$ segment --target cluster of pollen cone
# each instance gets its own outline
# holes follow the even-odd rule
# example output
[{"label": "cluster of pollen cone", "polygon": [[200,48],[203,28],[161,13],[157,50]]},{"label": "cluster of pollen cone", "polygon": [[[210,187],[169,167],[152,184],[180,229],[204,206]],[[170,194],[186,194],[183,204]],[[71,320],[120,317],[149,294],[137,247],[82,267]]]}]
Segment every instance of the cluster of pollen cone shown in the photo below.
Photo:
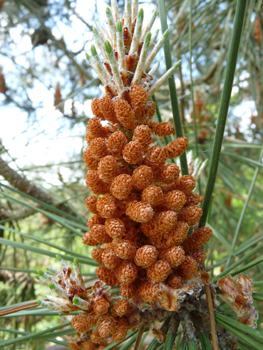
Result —
[{"label": "cluster of pollen cone", "polygon": [[[171,161],[181,156],[188,146],[187,137],[180,137],[163,147],[156,145],[156,139],[174,134],[174,126],[167,122],[158,123],[152,120],[155,113],[155,102],[148,100],[156,90],[176,70],[177,64],[163,75],[158,81],[154,82],[153,70],[149,71],[151,63],[168,35],[168,30],[156,44],[157,31],[152,38],[150,31],[157,14],[154,10],[148,23],[143,26],[143,10],[138,10],[138,1],[125,0],[124,18],[120,19],[116,1],[112,1],[112,6],[106,10],[107,20],[105,28],[97,22],[93,32],[97,48],[91,47],[91,56],[87,55],[88,60],[102,81],[105,91],[102,99],[94,98],[91,106],[94,117],[89,120],[86,137],[88,145],[84,152],[84,161],[87,167],[86,185],[93,194],[86,199],[86,207],[93,214],[87,222],[89,230],[83,237],[83,244],[95,247],[92,252],[93,259],[100,265],[95,271],[100,282],[95,283],[92,292],[86,289],[81,278],[68,277],[74,291],[71,296],[65,291],[68,287],[65,278],[66,270],[58,286],[67,294],[67,306],[85,311],[72,319],[72,325],[80,335],[78,342],[69,342],[72,349],[102,349],[112,341],[118,342],[124,340],[128,330],[138,326],[143,321],[143,313],[145,309],[158,310],[177,311],[186,293],[191,294],[195,287],[199,287],[207,281],[207,275],[198,265],[205,260],[205,254],[200,248],[213,236],[209,227],[194,228],[201,218],[202,210],[198,204],[204,199],[200,195],[193,193],[196,185],[196,179],[190,175],[181,176],[179,167]],[[110,294],[110,289],[115,286],[120,287],[120,294],[114,299]],[[193,233],[189,235],[189,228],[193,228]]]}]

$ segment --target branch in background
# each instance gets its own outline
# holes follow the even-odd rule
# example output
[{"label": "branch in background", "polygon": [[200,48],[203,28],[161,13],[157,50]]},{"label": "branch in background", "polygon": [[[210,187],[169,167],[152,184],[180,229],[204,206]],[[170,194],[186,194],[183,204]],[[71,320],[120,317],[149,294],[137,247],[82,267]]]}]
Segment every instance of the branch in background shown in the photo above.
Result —
[{"label": "branch in background", "polygon": [[[40,188],[23,177],[11,168],[9,166],[0,156],[0,175],[13,186],[22,192],[27,194],[41,201],[50,205],[55,205],[56,200]],[[61,210],[74,216],[76,216],[69,207],[64,204],[60,204],[55,207]]]},{"label": "branch in background", "polygon": [[0,317],[3,316],[14,313],[20,311],[37,307],[40,305],[37,302],[33,301],[34,302],[30,302],[24,305],[17,306],[12,308],[6,309],[0,312]]},{"label": "branch in background", "polygon": [[[182,72],[182,68],[181,65],[180,65],[178,70],[180,82],[180,92],[181,96],[183,96],[185,95],[185,88],[183,78]],[[185,112],[184,114],[185,106],[185,98],[183,97],[180,100],[179,105],[180,109],[180,113],[182,120],[182,124],[185,125]]]},{"label": "branch in background", "polygon": [[[243,202],[247,201],[246,200],[246,197],[244,198],[232,192],[220,187],[221,186],[215,186],[215,189],[219,190],[219,191],[224,193],[230,196],[238,199]],[[263,205],[259,203],[252,201],[249,202],[249,204],[254,206],[258,208],[263,209]]]},{"label": "branch in background", "polygon": [[54,345],[52,346],[44,349],[47,350],[68,350],[68,347],[61,345]]},{"label": "branch in background", "polygon": [[35,212],[30,209],[26,208],[24,208],[17,210],[11,210],[3,206],[0,206],[0,221],[15,218],[20,218],[18,217],[24,218],[31,215],[35,213]]},{"label": "branch in background", "polygon": [[31,6],[34,4],[31,0],[24,0],[24,5],[31,13],[36,18],[37,18],[41,26],[46,32],[47,35],[49,39],[51,39],[55,46],[64,52],[65,55],[70,59],[72,64],[86,77],[90,80],[92,79],[92,76],[80,65],[78,63],[74,58],[74,56],[83,51],[82,49],[77,53],[70,52],[66,47],[64,43],[59,40],[58,41],[52,33],[52,30],[48,27],[46,26],[45,22],[42,17],[38,15],[38,13],[34,11],[34,7]]},{"label": "branch in background", "polygon": [[[241,144],[248,144],[248,142],[243,140],[237,139],[233,137],[228,136],[224,136],[223,139],[227,141]],[[210,127],[208,126],[209,131],[210,131],[215,134],[216,133],[216,129],[212,127]]]},{"label": "branch in background", "polygon": [[[209,81],[214,75],[216,73],[217,67],[219,63],[222,58],[221,55],[218,60],[213,64],[210,67],[207,71],[207,73],[197,78],[193,81],[193,85],[196,86],[196,85],[200,85]],[[191,81],[189,80],[184,83],[184,89],[189,89],[191,85]]]}]

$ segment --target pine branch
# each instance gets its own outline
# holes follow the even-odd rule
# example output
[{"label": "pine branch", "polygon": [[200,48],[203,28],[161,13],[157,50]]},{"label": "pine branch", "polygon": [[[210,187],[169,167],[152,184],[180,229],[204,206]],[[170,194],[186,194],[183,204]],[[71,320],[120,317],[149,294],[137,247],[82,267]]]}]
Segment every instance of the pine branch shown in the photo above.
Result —
[{"label": "pine branch", "polygon": [[[23,177],[14,170],[0,157],[0,175],[14,187],[22,192],[27,194],[47,204],[52,205],[56,203],[55,199],[48,194],[40,188]],[[60,204],[56,206],[59,209],[74,216],[76,216],[69,207],[64,204]]]}]

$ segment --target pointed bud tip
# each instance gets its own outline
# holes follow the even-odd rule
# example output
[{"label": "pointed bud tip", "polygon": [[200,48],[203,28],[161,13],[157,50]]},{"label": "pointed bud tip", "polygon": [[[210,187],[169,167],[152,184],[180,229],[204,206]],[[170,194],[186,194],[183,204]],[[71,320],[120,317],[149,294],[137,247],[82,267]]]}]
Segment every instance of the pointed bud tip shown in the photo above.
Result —
[{"label": "pointed bud tip", "polygon": [[107,39],[104,43],[106,51],[108,54],[112,53],[112,48],[110,43]]},{"label": "pointed bud tip", "polygon": [[144,14],[144,10],[141,8],[138,13],[138,18],[143,18]]},{"label": "pointed bud tip", "polygon": [[151,32],[148,32],[145,37],[145,40],[144,41],[146,44],[150,42],[151,36]]},{"label": "pointed bud tip", "polygon": [[48,286],[50,289],[55,289],[55,284],[53,283],[49,283]]},{"label": "pointed bud tip", "polygon": [[41,276],[37,275],[34,277],[39,280],[41,278],[39,277]]},{"label": "pointed bud tip", "polygon": [[73,303],[77,305],[79,304],[79,298],[75,297],[73,299]]},{"label": "pointed bud tip", "polygon": [[111,10],[108,6],[106,9],[106,14],[107,16],[111,16],[112,12],[111,14]]},{"label": "pointed bud tip", "polygon": [[97,52],[95,47],[92,43],[91,48],[91,52],[92,56],[96,56],[97,54]]},{"label": "pointed bud tip", "polygon": [[167,29],[163,34],[163,38],[166,39],[167,39],[167,38],[169,35],[169,29]]},{"label": "pointed bud tip", "polygon": [[116,31],[118,32],[122,32],[122,25],[121,21],[118,21],[116,27]]},{"label": "pointed bud tip", "polygon": [[93,31],[94,35],[98,35],[98,31],[95,26],[94,28],[93,26]]},{"label": "pointed bud tip", "polygon": [[75,257],[74,259],[74,264],[75,266],[79,264],[79,262]]},{"label": "pointed bud tip", "polygon": [[37,271],[40,276],[43,276],[44,274],[45,273],[41,270],[39,270]]},{"label": "pointed bud tip", "polygon": [[39,306],[41,305],[42,301],[40,300],[38,300],[36,301]]}]

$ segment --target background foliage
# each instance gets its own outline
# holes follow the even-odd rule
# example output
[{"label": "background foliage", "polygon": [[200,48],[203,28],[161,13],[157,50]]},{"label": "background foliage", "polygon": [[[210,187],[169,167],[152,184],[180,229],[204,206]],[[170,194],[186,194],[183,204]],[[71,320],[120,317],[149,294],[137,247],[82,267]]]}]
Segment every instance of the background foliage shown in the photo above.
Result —
[{"label": "background foliage", "polygon": [[[100,95],[99,82],[84,58],[84,49],[90,47],[93,19],[101,17],[101,8],[105,8],[101,1],[61,0],[54,1],[38,0],[1,0],[0,25],[1,58],[0,85],[0,117],[4,132],[1,136],[0,187],[0,311],[11,306],[43,297],[47,289],[39,285],[33,276],[37,269],[56,264],[54,254],[66,255],[68,260],[78,257],[88,280],[94,279],[94,262],[89,258],[90,252],[88,247],[83,245],[80,238],[85,232],[89,214],[85,208],[85,202],[88,192],[84,185],[85,169],[82,159],[86,124],[92,115],[89,107],[92,98]],[[214,229],[214,236],[207,248],[207,269],[216,282],[216,276],[230,266],[232,275],[243,272],[255,281],[255,305],[259,312],[258,327],[262,328],[262,309],[263,293],[259,293],[263,285],[262,244],[263,175],[262,171],[263,73],[262,59],[263,45],[262,37],[263,17],[261,10],[261,1],[251,0],[247,6],[244,27],[231,97],[227,123],[212,202],[209,209],[208,224]],[[198,188],[204,195],[209,168],[213,161],[211,154],[216,130],[221,94],[224,81],[237,2],[220,0],[206,1],[192,0],[192,11],[188,0],[166,1],[172,57],[174,61],[181,58],[182,64],[175,77],[183,132],[190,140],[189,149],[202,160],[208,159],[208,164],[200,180]],[[10,340],[10,349],[54,349],[52,342],[64,350],[66,343],[58,337],[54,338],[50,327],[61,328],[66,321],[51,311],[32,309],[3,317],[0,321],[0,339]],[[162,120],[172,120],[171,103],[167,86],[162,87],[156,97]],[[240,349],[258,349],[255,344],[239,337]],[[35,333],[31,340],[15,344],[18,336]],[[162,51],[158,57],[160,61],[159,74],[165,71],[165,65]],[[234,315],[228,305],[220,300],[222,308],[230,314]],[[157,8],[157,2],[145,2],[145,7]],[[22,188],[20,175],[30,180]],[[233,333],[237,332],[239,325],[231,324]],[[71,329],[67,328],[61,332],[70,333]],[[175,345],[180,347],[180,336]],[[38,187],[32,192],[32,183]],[[37,334],[45,329],[47,334]]]}]

